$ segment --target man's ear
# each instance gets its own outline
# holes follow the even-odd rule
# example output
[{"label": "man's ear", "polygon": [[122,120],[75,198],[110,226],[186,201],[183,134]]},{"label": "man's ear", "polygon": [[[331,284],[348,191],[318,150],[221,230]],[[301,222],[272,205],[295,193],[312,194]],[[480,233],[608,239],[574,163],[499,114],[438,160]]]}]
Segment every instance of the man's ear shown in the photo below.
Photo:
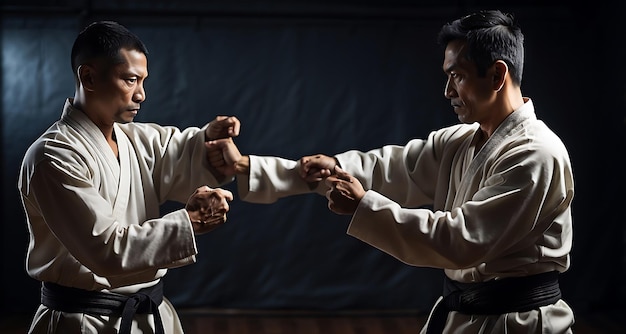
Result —
[{"label": "man's ear", "polygon": [[505,84],[506,78],[508,74],[508,66],[505,62],[501,60],[497,60],[494,64],[493,67],[494,71],[493,72],[493,89],[499,92]]},{"label": "man's ear", "polygon": [[83,64],[78,67],[77,71],[80,84],[87,91],[95,91],[96,73],[95,68],[92,66],[87,64]]}]

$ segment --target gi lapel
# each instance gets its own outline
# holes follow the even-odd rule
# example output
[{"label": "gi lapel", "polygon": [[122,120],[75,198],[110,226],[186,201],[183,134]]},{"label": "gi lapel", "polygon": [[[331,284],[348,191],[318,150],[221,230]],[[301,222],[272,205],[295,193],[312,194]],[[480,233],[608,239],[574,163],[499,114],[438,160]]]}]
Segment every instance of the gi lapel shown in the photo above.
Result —
[{"label": "gi lapel", "polygon": [[125,216],[130,194],[130,176],[131,170],[129,153],[130,154],[129,146],[130,144],[126,135],[119,127],[118,123],[114,124],[114,129],[117,139],[119,162],[120,169],[119,176],[119,180],[116,197],[114,202],[113,211],[114,217],[123,217]]},{"label": "gi lapel", "polygon": [[476,174],[480,172],[485,162],[502,143],[505,139],[515,132],[517,127],[522,127],[527,120],[535,118],[534,113],[534,108],[531,101],[529,101],[520,108],[509,115],[500,125],[475,156],[462,178],[461,185],[456,197],[455,201],[465,197],[469,187],[473,185],[471,181],[475,178]]},{"label": "gi lapel", "polygon": [[80,133],[93,144],[93,149],[99,152],[103,160],[109,168],[114,178],[115,182],[118,182],[120,167],[117,159],[111,148],[107,142],[100,129],[81,111],[74,108],[67,100],[66,102],[62,118],[66,123]]}]

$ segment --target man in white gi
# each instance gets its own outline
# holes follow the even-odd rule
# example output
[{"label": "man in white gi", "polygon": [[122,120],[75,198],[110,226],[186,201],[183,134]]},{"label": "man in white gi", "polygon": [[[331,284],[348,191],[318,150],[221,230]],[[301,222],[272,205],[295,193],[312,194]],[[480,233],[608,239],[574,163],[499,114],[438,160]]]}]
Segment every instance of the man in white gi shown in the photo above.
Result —
[{"label": "man in white gi", "polygon": [[423,333],[570,333],[574,321],[573,312],[562,298],[558,283],[558,274],[569,269],[572,238],[571,204],[574,192],[573,177],[568,153],[562,142],[535,114],[533,102],[521,93],[523,62],[523,34],[510,16],[497,11],[482,11],[444,25],[439,36],[440,43],[445,47],[443,69],[448,78],[444,93],[462,123],[432,132],[426,139],[413,139],[404,146],[387,146],[367,152],[350,151],[333,156],[313,155],[292,161],[276,157],[242,156],[231,138],[209,142],[212,165],[225,175],[237,175],[240,198],[250,202],[271,203],[282,197],[315,191],[327,196],[329,209],[337,213],[353,215],[347,233],[411,265],[445,269],[444,291],[431,312]]},{"label": "man in white gi", "polygon": [[[232,195],[229,191],[205,185],[219,185],[208,160],[207,140],[239,135],[239,122],[236,118],[219,116],[202,128],[193,127],[184,129],[132,122],[145,98],[143,85],[147,75],[147,50],[139,38],[115,22],[97,22],[90,25],[77,36],[72,49],[72,66],[76,81],[75,96],[66,100],[61,117],[25,152],[18,183],[30,233],[26,265],[28,275],[42,282],[41,304],[34,317],[28,333],[131,333],[184,333],[177,313],[163,294],[161,279],[169,269],[194,263],[197,252],[195,235],[206,233],[225,222]],[[159,206],[168,200],[186,203],[185,208],[160,216]]]}]

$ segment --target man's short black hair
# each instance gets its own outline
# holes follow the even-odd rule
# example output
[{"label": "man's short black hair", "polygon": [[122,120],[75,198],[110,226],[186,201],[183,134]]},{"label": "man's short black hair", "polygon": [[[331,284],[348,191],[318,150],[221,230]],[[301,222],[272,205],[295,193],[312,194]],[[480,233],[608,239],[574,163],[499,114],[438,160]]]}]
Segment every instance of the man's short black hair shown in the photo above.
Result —
[{"label": "man's short black hair", "polygon": [[113,21],[100,21],[92,23],[79,33],[73,45],[71,53],[71,64],[75,77],[77,77],[77,71],[79,66],[98,59],[101,59],[110,64],[117,64],[122,61],[119,55],[120,49],[126,49],[139,51],[147,55],[148,53],[147,49],[143,42],[137,36],[122,25]]}]

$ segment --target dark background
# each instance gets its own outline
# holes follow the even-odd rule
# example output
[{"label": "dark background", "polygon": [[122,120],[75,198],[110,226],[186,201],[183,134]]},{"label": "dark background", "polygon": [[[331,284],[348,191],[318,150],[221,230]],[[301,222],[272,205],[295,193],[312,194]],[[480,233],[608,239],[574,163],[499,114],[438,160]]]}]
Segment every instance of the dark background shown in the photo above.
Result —
[{"label": "dark background", "polygon": [[[69,57],[75,35],[89,22],[101,19],[117,20],[141,37],[149,49],[149,78],[146,83],[147,98],[136,121],[180,126],[201,126],[218,115],[235,115],[243,122],[242,133],[236,141],[243,153],[280,156],[293,159],[313,153],[333,154],[350,149],[366,150],[388,144],[402,144],[414,137],[426,137],[429,131],[458,122],[443,93],[446,78],[441,70],[443,51],[436,43],[436,35],[442,24],[478,9],[498,9],[514,13],[526,36],[526,60],[522,92],[533,99],[539,116],[562,138],[570,152],[575,175],[574,234],[571,269],[561,277],[564,298],[578,314],[623,307],[625,288],[624,168],[626,111],[624,3],[597,2],[579,6],[565,2],[525,1],[230,1],[63,1],[3,0],[1,9],[2,167],[2,281],[0,288],[3,317],[33,313],[39,303],[39,283],[27,276],[24,269],[28,233],[16,186],[19,165],[27,146],[53,122],[59,118],[64,101],[75,93]],[[270,310],[427,310],[440,292],[440,270],[411,267],[345,234],[349,217],[331,214],[322,196],[306,195],[284,199],[272,205],[257,205],[234,200],[227,225],[198,238],[198,263],[170,271],[166,277],[166,294],[178,308]],[[177,203],[165,203],[164,212],[182,206]]]}]

